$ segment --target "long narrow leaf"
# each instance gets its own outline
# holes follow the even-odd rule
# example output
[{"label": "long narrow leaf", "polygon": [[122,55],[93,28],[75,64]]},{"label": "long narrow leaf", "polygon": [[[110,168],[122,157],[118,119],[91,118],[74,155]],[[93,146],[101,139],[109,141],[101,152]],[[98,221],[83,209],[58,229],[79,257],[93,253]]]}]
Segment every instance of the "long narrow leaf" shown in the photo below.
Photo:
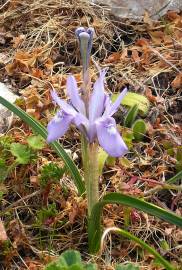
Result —
[{"label": "long narrow leaf", "polygon": [[182,171],[179,171],[176,175],[166,181],[166,183],[171,184],[172,184],[181,179],[182,179]]},{"label": "long narrow leaf", "polygon": [[157,217],[177,226],[182,227],[182,218],[178,216],[173,213],[152,204],[133,197],[126,195],[118,193],[109,193],[102,198],[100,202],[99,202],[93,207],[91,215],[88,221],[88,226],[89,248],[91,253],[95,253],[99,250],[100,246],[101,232],[101,216],[103,207],[107,204],[120,204],[134,208],[140,210],[149,214]]},{"label": "long narrow leaf", "polygon": [[[63,148],[58,142],[53,142],[55,143],[51,143],[51,146],[63,160],[65,164],[72,176],[75,184],[77,188],[80,195],[84,193],[85,191],[85,186],[80,174],[75,164]],[[33,129],[45,139],[47,138],[47,130],[37,121],[32,117],[25,112],[20,108],[19,108],[2,97],[0,95],[0,103],[14,113],[30,126]]]},{"label": "long narrow leaf", "polygon": [[153,248],[146,243],[144,241],[137,237],[127,231],[116,227],[113,227],[106,230],[103,235],[107,232],[114,232],[119,234],[135,242],[140,245],[143,249],[145,249],[150,253],[157,259],[160,264],[164,266],[166,270],[174,270],[173,266],[166,260]]}]

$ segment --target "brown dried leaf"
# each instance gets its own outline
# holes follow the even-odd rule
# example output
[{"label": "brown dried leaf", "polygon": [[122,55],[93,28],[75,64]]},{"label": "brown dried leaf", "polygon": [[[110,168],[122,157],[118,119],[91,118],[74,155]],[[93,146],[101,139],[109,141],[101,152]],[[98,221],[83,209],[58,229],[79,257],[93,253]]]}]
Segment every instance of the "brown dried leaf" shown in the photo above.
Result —
[{"label": "brown dried leaf", "polygon": [[120,61],[121,54],[119,52],[116,52],[112,53],[106,60],[105,58],[105,63],[114,63]]},{"label": "brown dried leaf", "polygon": [[17,48],[20,44],[21,45],[23,41],[24,41],[26,36],[22,34],[16,37],[13,37],[13,42],[12,40],[13,44],[13,48]]},{"label": "brown dried leaf", "polygon": [[144,38],[140,38],[142,39],[138,39],[135,44],[138,46],[143,46],[141,47],[145,46],[148,46],[149,44],[149,40]]},{"label": "brown dried leaf", "polygon": [[139,62],[140,64],[141,59],[140,59],[138,51],[134,49],[133,51],[132,49],[132,55],[131,56],[134,62],[138,64]]},{"label": "brown dried leaf", "polygon": [[171,83],[171,85],[173,89],[177,89],[181,87],[182,85],[182,72],[180,73],[179,73]]},{"label": "brown dried leaf", "polygon": [[152,31],[154,32],[150,31],[149,33],[154,44],[159,45],[163,42],[161,41],[164,41],[164,36],[165,36],[164,32],[160,31]]},{"label": "brown dried leaf", "polygon": [[3,221],[0,219],[0,242],[4,242],[5,241],[8,239],[4,225]]}]

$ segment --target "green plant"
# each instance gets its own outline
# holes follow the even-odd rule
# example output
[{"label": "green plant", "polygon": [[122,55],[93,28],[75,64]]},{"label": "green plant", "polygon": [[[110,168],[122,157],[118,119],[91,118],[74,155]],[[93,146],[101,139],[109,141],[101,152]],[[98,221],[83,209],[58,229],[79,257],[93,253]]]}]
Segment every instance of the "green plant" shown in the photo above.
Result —
[{"label": "green plant", "polygon": [[133,134],[136,141],[142,141],[145,134],[146,134],[146,129],[147,131],[146,125],[144,121],[145,120],[139,119],[135,121],[132,127],[133,131]]},{"label": "green plant", "polygon": [[18,164],[28,164],[34,160],[35,160],[36,156],[35,152],[27,145],[25,145],[18,143],[12,143],[10,147],[10,152],[11,150],[12,155],[16,157],[15,163]]},{"label": "green plant", "polygon": [[[48,137],[49,141],[53,141],[66,132],[70,124],[74,122],[79,128],[83,132],[81,140],[81,145],[87,198],[88,206],[88,225],[89,247],[91,253],[95,253],[99,250],[102,231],[101,224],[102,208],[107,204],[121,204],[129,207],[133,207],[171,223],[182,228],[182,218],[177,216],[171,212],[146,202],[141,199],[137,199],[126,195],[115,193],[108,194],[99,200],[99,187],[98,178],[99,174],[98,167],[98,152],[97,138],[100,144],[108,153],[114,157],[118,157],[124,154],[128,149],[116,128],[116,124],[113,115],[117,110],[123,97],[126,93],[126,89],[121,93],[116,101],[112,103],[109,97],[104,91],[104,80],[105,70],[101,71],[99,77],[94,86],[93,94],[90,100],[91,105],[87,107],[87,115],[86,112],[86,106],[89,99],[89,95],[88,91],[89,85],[89,76],[88,67],[93,35],[93,30],[89,29],[87,31],[83,28],[79,28],[77,32],[80,44],[82,60],[84,64],[83,71],[83,80],[84,84],[83,91],[83,100],[79,95],[75,79],[71,75],[68,81],[69,87],[69,93],[72,101],[71,105],[60,99],[54,91],[52,94],[53,98],[62,108],[48,125],[49,135],[44,127],[21,109],[10,103],[0,96],[0,103],[9,109],[17,115],[45,139]],[[63,160],[72,177],[80,195],[85,192],[85,185],[76,166],[58,142],[53,142],[51,146]],[[143,116],[148,112],[149,106],[149,100],[145,97],[129,91],[121,103],[130,107],[137,105],[139,111]],[[44,209],[38,216],[41,221],[50,216],[55,215],[56,211],[54,207],[50,209]],[[131,124],[136,113],[136,109],[132,111],[133,115],[127,123]],[[17,151],[13,152],[18,159],[22,160],[22,155],[17,155]],[[78,267],[72,268],[64,258],[66,266],[70,266],[70,269],[79,269]],[[34,148],[36,144],[34,137],[33,142]],[[90,111],[89,114],[90,118],[88,118],[88,107]],[[60,129],[60,123],[63,130]],[[92,266],[84,266],[88,268]]]},{"label": "green plant", "polygon": [[[128,91],[126,95],[121,102],[122,105],[127,106],[130,108],[131,108],[136,105],[138,106],[139,113],[143,116],[145,116],[147,113],[149,109],[150,105],[149,100],[144,96],[140,94],[135,93]],[[117,99],[118,95],[119,94],[115,94],[112,96],[112,100],[115,101]]]},{"label": "green plant", "polygon": [[133,124],[135,120],[138,113],[138,104],[136,104],[132,107],[131,107],[126,116],[124,120],[124,126],[129,127],[127,128],[131,128],[131,127]]},{"label": "green plant", "polygon": [[[82,261],[80,253],[77,251],[71,250],[67,250],[60,255],[58,259],[48,264],[45,268],[45,270],[98,270],[96,264],[92,263],[85,263]],[[134,265],[131,263],[127,264],[124,264],[126,265],[120,264],[116,265],[115,270],[139,270],[139,267]]]},{"label": "green plant", "polygon": [[139,105],[137,103],[131,107],[126,116],[124,120],[124,126],[129,127],[127,128],[132,128],[132,135],[129,142],[130,143],[131,143],[133,138],[134,139],[137,141],[142,141],[144,136],[146,133],[147,129],[145,121],[141,119],[136,120],[136,115],[137,117]]},{"label": "green plant", "polygon": [[115,269],[116,270],[139,270],[139,267],[132,264],[123,265],[121,264],[119,265],[117,265]]},{"label": "green plant", "polygon": [[[53,142],[55,143],[51,143],[51,146],[63,160],[68,170],[72,176],[75,184],[77,188],[80,195],[84,193],[85,191],[85,186],[81,176],[76,166],[70,157],[63,148],[58,142]],[[15,105],[9,102],[1,96],[0,97],[0,103],[21,118],[26,123],[35,131],[45,139],[47,138],[47,130],[37,121],[32,117],[25,112],[20,108],[19,108]]]},{"label": "green plant", "polygon": [[41,170],[40,183],[40,185],[44,187],[49,183],[55,183],[59,181],[63,175],[65,171],[65,167],[63,168],[62,168],[55,163],[51,162],[43,166]]},{"label": "green plant", "polygon": [[48,218],[52,218],[56,216],[58,213],[57,209],[56,208],[56,204],[54,203],[50,204],[48,204],[48,206],[43,208],[38,211],[37,212],[37,225],[42,225]]},{"label": "green plant", "polygon": [[45,267],[45,270],[97,270],[97,268],[95,264],[86,264],[82,262],[80,253],[78,251],[70,250],[66,250],[68,251],[63,252],[59,258],[57,260],[50,263]]}]

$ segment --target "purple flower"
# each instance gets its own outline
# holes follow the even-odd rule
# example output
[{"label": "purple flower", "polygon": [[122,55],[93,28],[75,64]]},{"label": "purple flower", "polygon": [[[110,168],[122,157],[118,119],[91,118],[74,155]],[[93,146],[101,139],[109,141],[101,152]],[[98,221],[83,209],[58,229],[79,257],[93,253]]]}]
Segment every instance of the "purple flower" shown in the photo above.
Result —
[{"label": "purple flower", "polygon": [[89,104],[88,108],[86,108],[84,103],[79,94],[77,84],[74,76],[69,76],[67,80],[67,92],[71,102],[71,104],[66,103],[64,100],[60,99],[54,90],[51,94],[54,101],[60,108],[55,117],[49,122],[48,127],[48,136],[47,141],[50,143],[64,135],[68,129],[71,124],[76,125],[79,130],[86,136],[87,140],[91,143],[97,140],[101,146],[110,156],[117,157],[122,156],[127,153],[128,149],[116,128],[116,122],[112,116],[118,109],[122,100],[128,90],[125,88],[114,103],[112,103],[109,96],[105,93],[104,88],[104,81],[105,77],[106,69],[101,71],[99,77],[94,84],[92,93],[90,97]]}]

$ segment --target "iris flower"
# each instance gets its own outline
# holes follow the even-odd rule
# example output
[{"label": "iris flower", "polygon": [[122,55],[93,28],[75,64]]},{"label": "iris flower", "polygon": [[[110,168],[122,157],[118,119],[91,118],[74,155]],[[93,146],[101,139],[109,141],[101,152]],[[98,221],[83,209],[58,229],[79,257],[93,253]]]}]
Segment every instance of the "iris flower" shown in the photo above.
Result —
[{"label": "iris flower", "polygon": [[67,80],[67,93],[69,97],[70,101],[69,103],[59,98],[56,92],[52,90],[51,95],[53,100],[60,108],[53,119],[49,123],[47,128],[48,130],[48,136],[47,140],[49,143],[54,141],[58,139],[64,135],[67,131],[71,124],[73,124],[84,134],[87,139],[89,143],[98,142],[103,149],[111,156],[116,157],[120,157],[127,153],[128,149],[117,129],[115,119],[112,117],[119,107],[121,102],[127,91],[125,88],[114,103],[111,102],[109,95],[105,92],[104,87],[104,82],[106,70],[105,68],[104,70],[100,71],[100,75],[94,84],[92,93],[90,94],[88,106],[87,107],[79,94],[79,92],[76,80],[74,76],[70,75]]}]

